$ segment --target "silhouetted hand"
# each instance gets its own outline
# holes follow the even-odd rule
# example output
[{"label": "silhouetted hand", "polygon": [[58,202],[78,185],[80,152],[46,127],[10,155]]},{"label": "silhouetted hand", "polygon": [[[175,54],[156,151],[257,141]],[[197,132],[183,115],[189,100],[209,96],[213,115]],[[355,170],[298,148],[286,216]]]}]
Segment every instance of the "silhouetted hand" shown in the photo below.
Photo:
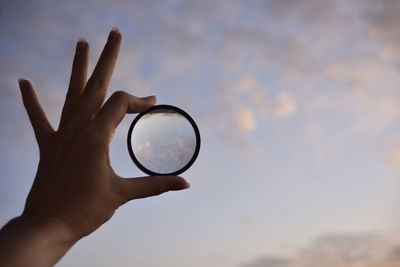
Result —
[{"label": "silhouetted hand", "polygon": [[79,239],[95,230],[112,216],[117,208],[131,199],[141,198],[160,194],[170,190],[181,190],[190,186],[182,177],[173,176],[130,178],[121,178],[111,168],[109,158],[109,145],[115,129],[126,113],[142,112],[154,105],[156,101],[155,97],[138,98],[121,91],[115,93],[103,104],[119,51],[122,37],[118,30],[112,30],[103,51],[90,79],[86,78],[88,61],[89,45],[81,39],[77,44],[70,82],[58,130],[53,130],[37,99],[32,85],[26,80],[19,81],[24,104],[33,127],[40,151],[40,162],[32,188],[28,196],[23,214],[9,222],[0,232],[0,256],[0,261],[11,266],[48,266],[54,264]]}]

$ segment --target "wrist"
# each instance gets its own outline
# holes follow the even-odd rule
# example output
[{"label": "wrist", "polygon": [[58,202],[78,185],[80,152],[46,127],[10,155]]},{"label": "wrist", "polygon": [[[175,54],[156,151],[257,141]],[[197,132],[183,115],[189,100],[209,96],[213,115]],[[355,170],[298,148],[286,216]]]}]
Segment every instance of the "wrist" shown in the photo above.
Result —
[{"label": "wrist", "polygon": [[[77,241],[67,227],[57,220],[52,218],[22,215],[15,218],[5,225],[0,231],[0,262],[7,262],[14,266],[52,266],[64,255],[73,244]],[[35,259],[35,263],[28,259]]]},{"label": "wrist", "polygon": [[55,245],[72,246],[78,239],[76,235],[71,231],[67,224],[62,221],[58,219],[47,216],[36,216],[23,214],[17,218],[22,227],[31,229],[31,235],[39,235],[46,238],[49,243],[53,243]]}]

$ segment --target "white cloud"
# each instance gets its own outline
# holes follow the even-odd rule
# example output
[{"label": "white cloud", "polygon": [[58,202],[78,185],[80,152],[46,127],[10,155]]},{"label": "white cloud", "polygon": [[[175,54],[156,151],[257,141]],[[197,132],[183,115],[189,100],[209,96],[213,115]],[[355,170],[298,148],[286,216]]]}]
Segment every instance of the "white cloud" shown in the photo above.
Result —
[{"label": "white cloud", "polygon": [[297,107],[296,103],[291,95],[287,93],[282,92],[277,96],[277,100],[276,105],[274,112],[274,115],[278,117],[286,117],[291,115],[296,111]]},{"label": "white cloud", "polygon": [[237,106],[235,110],[235,128],[241,131],[250,131],[255,129],[257,125],[256,124],[256,120],[253,112],[250,108],[243,106]]},{"label": "white cloud", "polygon": [[239,77],[237,81],[237,85],[240,90],[244,92],[246,92],[250,90],[254,90],[257,84],[257,82],[253,76],[249,75],[245,75],[240,77]]}]

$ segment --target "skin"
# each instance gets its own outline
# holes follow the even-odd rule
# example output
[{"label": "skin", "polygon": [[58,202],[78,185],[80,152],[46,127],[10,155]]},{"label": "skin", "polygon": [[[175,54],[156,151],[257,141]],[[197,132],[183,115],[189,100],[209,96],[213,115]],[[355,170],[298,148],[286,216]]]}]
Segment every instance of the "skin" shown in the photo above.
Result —
[{"label": "skin", "polygon": [[172,190],[188,189],[189,185],[182,177],[173,176],[130,178],[123,178],[117,175],[110,166],[109,147],[114,131],[126,113],[133,113],[145,111],[154,105],[156,101],[155,96],[139,98],[122,91],[116,92],[103,104],[119,51],[122,37],[118,30],[114,29],[110,32],[106,45],[91,76],[87,81],[89,46],[84,40],[78,41],[68,91],[57,132],[53,129],[39,103],[30,81],[20,79],[19,83],[23,102],[33,127],[40,152],[40,161],[35,179],[27,199],[23,213],[6,224],[0,231],[0,266],[52,266],[81,238],[91,233],[112,217],[117,208],[130,200],[157,195]]}]

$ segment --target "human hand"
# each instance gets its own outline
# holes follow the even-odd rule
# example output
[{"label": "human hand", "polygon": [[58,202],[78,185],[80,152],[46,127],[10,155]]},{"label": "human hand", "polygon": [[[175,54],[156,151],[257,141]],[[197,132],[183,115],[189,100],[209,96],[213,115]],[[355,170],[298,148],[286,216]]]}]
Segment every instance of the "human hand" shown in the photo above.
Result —
[{"label": "human hand", "polygon": [[120,33],[116,30],[112,30],[102,53],[90,79],[86,81],[89,48],[88,44],[82,40],[78,42],[69,86],[59,126],[57,131],[53,130],[37,99],[33,88],[29,81],[25,80],[19,82],[24,104],[33,127],[40,151],[40,161],[34,183],[28,196],[23,214],[17,220],[22,221],[24,225],[38,225],[38,229],[54,229],[53,233],[64,233],[59,235],[67,249],[76,241],[92,232],[105,222],[111,218],[117,208],[129,200],[157,195],[167,191],[185,189],[190,186],[182,177],[172,176],[132,178],[122,178],[117,175],[110,166],[109,153],[109,145],[115,129],[126,113],[133,113],[145,111],[154,105],[156,101],[155,97],[138,98],[121,91],[115,93],[103,104],[118,54],[122,38]]}]

